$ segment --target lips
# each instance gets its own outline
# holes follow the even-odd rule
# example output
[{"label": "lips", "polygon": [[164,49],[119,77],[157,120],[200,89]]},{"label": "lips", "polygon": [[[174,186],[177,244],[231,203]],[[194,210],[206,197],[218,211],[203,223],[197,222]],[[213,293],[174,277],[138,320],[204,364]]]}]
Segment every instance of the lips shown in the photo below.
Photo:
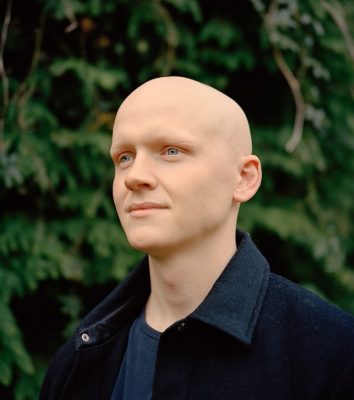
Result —
[{"label": "lips", "polygon": [[141,203],[131,203],[127,209],[127,211],[130,213],[135,211],[144,210],[161,209],[165,209],[166,207],[160,204],[152,202],[145,202]]}]

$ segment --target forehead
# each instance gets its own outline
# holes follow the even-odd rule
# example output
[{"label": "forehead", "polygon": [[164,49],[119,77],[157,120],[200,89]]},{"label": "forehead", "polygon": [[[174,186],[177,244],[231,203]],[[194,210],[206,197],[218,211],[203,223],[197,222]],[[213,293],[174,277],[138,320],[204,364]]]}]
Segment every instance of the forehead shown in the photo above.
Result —
[{"label": "forehead", "polygon": [[190,104],[185,104],[175,101],[157,102],[152,99],[152,102],[131,101],[123,105],[118,111],[113,131],[113,141],[139,140],[158,139],[176,139],[189,141],[194,140],[204,140],[208,137],[211,130],[211,121],[203,116],[204,110],[198,109]]},{"label": "forehead", "polygon": [[219,109],[224,108],[226,102],[230,100],[227,96],[208,86],[192,80],[178,77],[168,77],[155,79],[144,84],[131,93],[122,104],[118,111],[116,119],[116,125],[127,121],[131,124],[133,119],[135,123],[139,123],[141,119],[153,118],[170,119],[171,122],[183,124],[186,126],[193,125],[203,126],[205,129],[212,124]]}]

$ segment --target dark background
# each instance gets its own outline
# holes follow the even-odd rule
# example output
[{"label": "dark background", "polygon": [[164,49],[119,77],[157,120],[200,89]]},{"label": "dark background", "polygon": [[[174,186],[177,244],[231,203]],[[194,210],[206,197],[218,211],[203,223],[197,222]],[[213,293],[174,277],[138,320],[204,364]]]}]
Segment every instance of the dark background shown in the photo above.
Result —
[{"label": "dark background", "polygon": [[[353,234],[354,118],[353,114],[354,78],[354,6],[351,0],[327,3],[310,0],[284,1],[241,1],[163,0],[159,1],[89,0],[46,0],[21,1],[0,0],[0,11],[2,27],[1,56],[5,69],[1,72],[0,117],[0,398],[5,399],[36,399],[45,369],[54,351],[72,332],[79,319],[118,283],[141,256],[130,249],[120,227],[111,197],[113,169],[109,156],[111,130],[116,110],[125,96],[145,80],[162,75],[182,75],[202,81],[224,91],[242,106],[249,118],[254,140],[254,151],[262,160],[264,177],[262,186],[255,198],[241,208],[239,226],[251,232],[253,239],[268,259],[273,270],[305,286],[354,314],[354,247]],[[296,115],[300,122],[299,141],[290,147]]]}]

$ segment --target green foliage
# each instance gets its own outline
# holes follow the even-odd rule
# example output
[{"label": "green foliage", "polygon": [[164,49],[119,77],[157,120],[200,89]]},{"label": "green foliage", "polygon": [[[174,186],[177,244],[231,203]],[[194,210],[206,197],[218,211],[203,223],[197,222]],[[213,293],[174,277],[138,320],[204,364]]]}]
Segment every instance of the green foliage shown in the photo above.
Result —
[{"label": "green foliage", "polygon": [[49,358],[86,312],[124,277],[140,256],[130,249],[117,219],[111,196],[113,166],[109,158],[110,136],[116,110],[123,98],[140,83],[152,77],[173,74],[195,78],[223,90],[240,103],[249,117],[254,139],[254,151],[262,159],[264,175],[262,187],[254,199],[241,208],[239,225],[251,231],[256,242],[271,262],[273,270],[287,276],[354,313],[354,252],[353,231],[354,119],[352,114],[354,79],[353,17],[354,7],[351,1],[284,0],[235,2],[221,1],[215,6],[200,0],[140,0],[132,2],[125,0],[37,0],[30,2],[13,2],[7,34],[3,42],[5,73],[1,76],[0,147],[0,317],[0,398],[21,400],[36,398]]}]

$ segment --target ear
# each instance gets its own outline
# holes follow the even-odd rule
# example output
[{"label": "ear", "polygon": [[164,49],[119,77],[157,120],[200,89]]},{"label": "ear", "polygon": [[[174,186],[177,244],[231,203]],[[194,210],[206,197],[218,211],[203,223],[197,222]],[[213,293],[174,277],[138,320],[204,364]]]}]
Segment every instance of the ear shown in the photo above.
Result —
[{"label": "ear", "polygon": [[249,155],[242,159],[239,167],[238,176],[236,187],[234,193],[234,200],[240,203],[244,203],[250,199],[255,195],[259,188],[261,183],[262,177],[261,163],[257,156],[253,155]]}]

